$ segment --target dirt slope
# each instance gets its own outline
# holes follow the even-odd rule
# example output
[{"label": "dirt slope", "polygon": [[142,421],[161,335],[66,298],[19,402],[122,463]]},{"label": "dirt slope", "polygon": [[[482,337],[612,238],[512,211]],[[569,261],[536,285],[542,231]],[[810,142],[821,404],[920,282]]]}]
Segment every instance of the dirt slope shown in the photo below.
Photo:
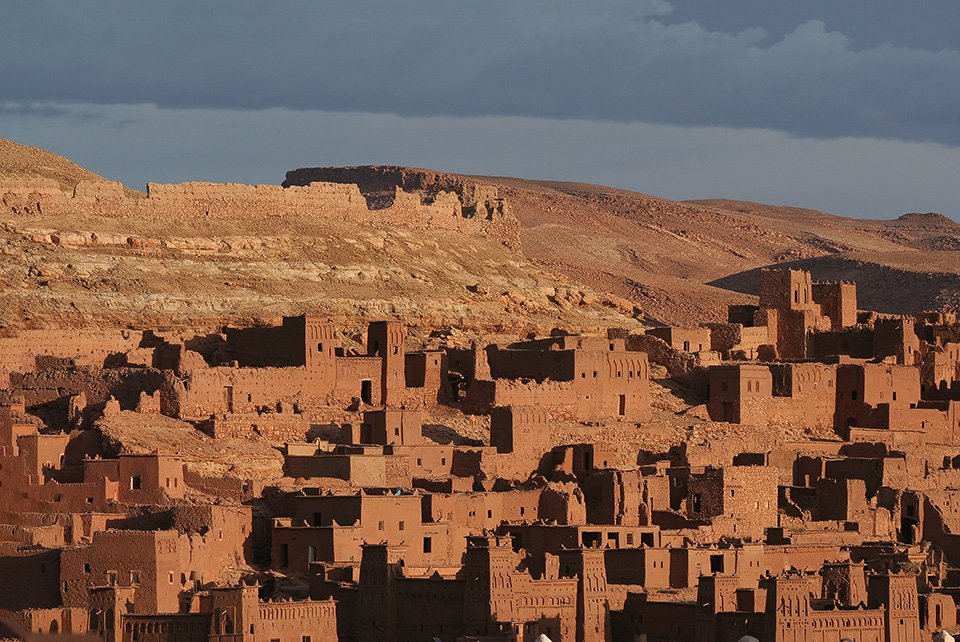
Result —
[{"label": "dirt slope", "polygon": [[[873,221],[842,218],[811,210],[725,200],[676,202],[643,194],[588,184],[538,181],[502,177],[449,175],[429,170],[388,167],[353,168],[315,168],[308,171],[315,181],[356,182],[367,196],[384,195],[397,184],[408,189],[464,191],[472,182],[497,185],[522,225],[521,240],[527,258],[588,284],[634,301],[651,317],[667,323],[696,324],[704,320],[723,320],[727,304],[755,301],[757,269],[776,265],[809,269],[817,280],[858,280],[863,307],[891,313],[915,313],[933,306],[957,308],[957,276],[960,271],[960,226],[940,214],[908,214],[895,221]],[[305,170],[287,174],[296,177]]]},{"label": "dirt slope", "polygon": [[[0,178],[19,179],[45,178],[55,180],[64,192],[72,193],[77,183],[83,180],[105,180],[104,178],[58,155],[39,148],[22,145],[0,137]],[[126,189],[127,195],[142,195],[134,190]]]},{"label": "dirt slope", "polygon": [[642,194],[584,184],[540,182],[482,176],[483,181],[500,185],[522,225],[521,239],[527,256],[556,270],[636,301],[649,315],[670,323],[692,323],[700,319],[723,319],[726,304],[754,301],[756,271],[761,267],[784,266],[810,270],[817,280],[857,280],[862,308],[891,313],[913,313],[936,307],[960,310],[960,225],[940,214],[907,214],[894,221],[859,220],[833,216],[817,211],[729,201],[674,202]]}]

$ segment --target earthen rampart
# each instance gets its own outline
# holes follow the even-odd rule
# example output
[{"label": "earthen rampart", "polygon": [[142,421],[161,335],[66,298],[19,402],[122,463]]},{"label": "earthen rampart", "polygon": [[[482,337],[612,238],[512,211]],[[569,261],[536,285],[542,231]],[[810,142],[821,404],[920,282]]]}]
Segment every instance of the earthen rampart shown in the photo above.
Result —
[{"label": "earthen rampart", "polygon": [[181,220],[246,219],[297,216],[332,219],[365,224],[386,224],[414,229],[448,230],[495,239],[512,248],[519,248],[519,223],[508,208],[494,194],[484,201],[497,202],[500,207],[489,206],[478,215],[476,202],[465,208],[460,196],[449,191],[428,194],[425,200],[420,194],[404,192],[398,185],[388,208],[372,209],[356,184],[321,182],[289,186],[191,182],[175,184],[148,183],[146,196],[129,197],[121,184],[108,181],[79,181],[72,194],[62,191],[55,181],[44,179],[0,179],[0,208],[19,216],[44,216],[70,214],[167,221]]}]

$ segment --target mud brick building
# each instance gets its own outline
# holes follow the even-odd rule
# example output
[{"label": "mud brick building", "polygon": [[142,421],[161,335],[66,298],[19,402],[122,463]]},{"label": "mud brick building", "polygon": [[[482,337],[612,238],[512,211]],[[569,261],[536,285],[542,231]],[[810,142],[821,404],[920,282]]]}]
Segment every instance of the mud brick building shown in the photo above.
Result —
[{"label": "mud brick building", "polygon": [[[539,405],[557,414],[587,421],[618,419],[633,422],[644,421],[650,417],[649,394],[649,364],[645,353],[626,350],[622,339],[566,335],[511,344],[505,348],[494,345],[488,346],[483,355],[474,350],[471,362],[460,367],[468,371],[465,378],[469,383],[463,399],[464,406],[488,411],[495,406]],[[457,361],[467,359],[467,354],[457,354]]]},{"label": "mud brick building", "polygon": [[322,406],[333,405],[345,407],[353,403],[398,408],[409,403],[416,406],[438,402],[445,389],[443,354],[435,352],[407,354],[404,345],[405,335],[403,324],[397,321],[372,322],[369,327],[366,356],[344,356],[330,320],[321,316],[285,317],[281,326],[227,330],[227,347],[220,357],[231,365],[210,366],[194,360],[182,379],[171,383],[165,395],[164,411],[184,418],[204,418],[216,414],[255,413],[283,402]]},{"label": "mud brick building", "polygon": [[[957,391],[960,325],[943,312],[911,318],[858,314],[852,283],[816,283],[808,272],[763,271],[759,305],[732,308],[729,323],[635,334],[617,327],[595,336],[554,333],[548,338],[496,342],[425,339],[415,346],[398,319],[367,325],[365,344],[344,348],[331,320],[317,316],[288,317],[278,326],[232,329],[191,339],[137,331],[103,334],[102,345],[75,348],[35,336],[5,355],[9,388],[0,407],[0,576],[30,579],[0,586],[0,603],[27,631],[90,634],[109,642],[306,642],[432,639],[495,642],[534,642],[541,633],[555,642],[649,641],[834,640],[921,641],[944,629],[960,633],[960,395]],[[225,456],[214,466],[177,446],[184,437]],[[670,374],[651,409],[650,363]],[[250,452],[267,461],[257,472],[239,472]]]}]

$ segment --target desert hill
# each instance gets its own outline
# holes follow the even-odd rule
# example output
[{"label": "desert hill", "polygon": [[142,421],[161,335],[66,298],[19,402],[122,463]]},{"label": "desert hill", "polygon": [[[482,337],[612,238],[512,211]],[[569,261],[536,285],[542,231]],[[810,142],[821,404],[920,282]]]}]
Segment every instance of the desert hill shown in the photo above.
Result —
[{"label": "desert hill", "polygon": [[[462,175],[399,167],[310,168],[288,171],[283,187],[195,184],[150,187],[148,195],[124,189],[54,154],[0,140],[0,274],[0,325],[11,328],[49,324],[206,325],[258,322],[304,312],[334,315],[342,325],[359,327],[368,318],[402,315],[421,328],[448,325],[521,332],[561,327],[641,326],[643,322],[690,324],[724,319],[726,305],[755,301],[757,271],[771,265],[809,269],[817,280],[857,280],[861,307],[889,313],[913,313],[932,308],[960,309],[960,225],[939,214],[907,214],[893,221],[848,219],[817,211],[724,200],[676,202],[644,194],[587,184]],[[56,181],[55,194],[34,195],[30,180]],[[345,184],[317,188],[313,182]]]},{"label": "desert hill", "polygon": [[[80,181],[102,181],[106,179],[58,155],[39,148],[22,145],[0,137],[0,179],[48,179],[56,182],[62,191],[72,193]],[[134,190],[126,189],[125,192],[130,196],[140,195]]]},{"label": "desert hill", "polygon": [[402,317],[416,332],[451,326],[476,331],[524,334],[554,328],[642,327],[633,304],[533,264],[515,249],[518,225],[509,210],[488,188],[470,208],[484,210],[483,220],[471,221],[457,214],[461,205],[456,197],[422,199],[416,194],[405,194],[395,208],[372,207],[349,189],[286,190],[278,186],[215,185],[196,183],[153,187],[149,193],[131,196],[121,187],[48,152],[4,142],[0,170],[0,327],[9,329],[52,326],[107,326],[217,328],[224,324],[272,323],[282,316],[306,313],[332,315],[342,329],[361,328],[368,319]]},{"label": "desert hill", "polygon": [[889,313],[915,313],[934,307],[957,309],[960,303],[960,225],[939,214],[907,214],[893,221],[843,218],[817,211],[726,200],[675,202],[644,194],[587,184],[527,180],[503,177],[451,175],[407,168],[371,167],[363,168],[320,168],[296,170],[287,174],[286,184],[300,184],[304,179],[356,182],[366,194],[397,184],[430,190],[461,189],[472,181],[498,186],[521,224],[520,238],[526,257],[596,288],[633,300],[651,317],[667,323],[685,324],[724,319],[726,305],[753,301],[759,268],[779,266],[809,269],[817,280],[857,280],[862,308]]}]

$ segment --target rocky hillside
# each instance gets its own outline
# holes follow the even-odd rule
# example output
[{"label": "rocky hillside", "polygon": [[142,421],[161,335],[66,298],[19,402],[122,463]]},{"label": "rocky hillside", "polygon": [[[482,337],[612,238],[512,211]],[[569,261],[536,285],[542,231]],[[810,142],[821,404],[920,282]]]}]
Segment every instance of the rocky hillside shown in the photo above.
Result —
[{"label": "rocky hillside", "polygon": [[[76,195],[58,202],[64,210],[51,214],[42,207],[0,208],[0,326],[8,328],[51,324],[215,327],[224,323],[270,322],[285,314],[332,314],[345,327],[360,327],[367,319],[400,316],[426,331],[438,326],[462,326],[482,332],[504,330],[521,334],[555,327],[584,328],[612,326],[639,328],[646,321],[686,324],[723,319],[726,305],[754,301],[757,271],[771,265],[810,269],[818,280],[857,280],[862,308],[906,314],[935,307],[960,308],[960,225],[939,214],[908,214],[895,221],[870,221],[841,218],[815,211],[731,201],[674,202],[638,193],[592,185],[453,175],[405,167],[304,168],[288,172],[284,186],[301,186],[317,181],[358,184],[365,218],[302,216],[295,205],[268,216],[272,201],[263,200],[264,214],[240,212],[242,203],[231,201],[227,210],[215,212],[217,200],[190,201],[197,188],[177,195],[192,211],[178,220],[174,210],[166,220],[132,214],[147,206],[100,216],[91,207],[70,209]],[[49,152],[0,141],[0,180],[54,179],[64,194],[83,184],[87,194],[97,194],[99,177]],[[424,211],[437,211],[444,191],[458,196],[463,218],[481,226],[519,220],[519,244],[426,224],[400,226],[376,213],[397,211],[398,187],[422,200]],[[126,189],[119,202],[156,199]],[[411,217],[419,205],[406,204]]]},{"label": "rocky hillside", "polygon": [[[102,217],[68,210],[46,215],[42,208],[0,208],[0,324],[3,328],[102,325],[214,328],[226,323],[239,324],[273,322],[283,315],[306,313],[332,315],[343,328],[360,328],[367,320],[399,316],[425,332],[450,325],[482,332],[502,331],[519,334],[559,327],[641,327],[634,304],[543,268],[496,239],[444,229],[413,229],[371,216],[366,222],[308,215],[209,217],[187,216],[176,222],[120,213]],[[103,180],[53,154],[8,144],[0,161],[0,176],[21,179],[49,178],[53,167],[65,193],[82,181]]]},{"label": "rocky hillside", "polygon": [[723,200],[676,202],[638,193],[586,184],[533,181],[500,177],[467,177],[406,168],[365,168],[320,168],[309,171],[314,180],[357,182],[365,193],[381,192],[393,184],[424,189],[466,189],[471,181],[497,186],[521,224],[521,241],[526,257],[550,269],[636,302],[651,317],[667,323],[685,324],[724,319],[727,304],[755,301],[757,271],[764,267],[784,266],[810,270],[817,280],[857,280],[861,307],[889,313],[913,313],[936,307],[960,310],[960,225],[940,214],[907,214],[892,222],[843,218],[811,210]]}]

